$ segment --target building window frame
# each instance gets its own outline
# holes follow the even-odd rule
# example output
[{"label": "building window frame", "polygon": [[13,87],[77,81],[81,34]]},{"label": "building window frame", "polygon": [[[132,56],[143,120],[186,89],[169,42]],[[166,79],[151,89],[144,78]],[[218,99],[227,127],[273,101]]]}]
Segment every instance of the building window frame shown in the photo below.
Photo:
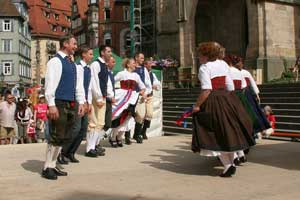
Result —
[{"label": "building window frame", "polygon": [[2,61],[2,71],[3,75],[9,76],[14,74],[12,74],[12,70],[13,62],[11,61]]},{"label": "building window frame", "polygon": [[111,19],[111,10],[107,8],[108,9],[104,9],[104,20],[106,20],[106,21]]},{"label": "building window frame", "polygon": [[3,27],[2,29],[4,32],[8,32],[12,31],[12,21],[8,19],[7,19],[3,21]]},{"label": "building window frame", "polygon": [[56,14],[55,12],[54,17],[57,22],[59,19],[59,14]]},{"label": "building window frame", "polygon": [[[12,39],[2,39],[2,52],[5,53],[11,53],[12,51]],[[7,41],[8,43],[9,44],[6,43]]]},{"label": "building window frame", "polygon": [[129,7],[125,6],[124,5],[123,13],[123,17],[124,21],[129,21],[130,19],[130,11]]}]

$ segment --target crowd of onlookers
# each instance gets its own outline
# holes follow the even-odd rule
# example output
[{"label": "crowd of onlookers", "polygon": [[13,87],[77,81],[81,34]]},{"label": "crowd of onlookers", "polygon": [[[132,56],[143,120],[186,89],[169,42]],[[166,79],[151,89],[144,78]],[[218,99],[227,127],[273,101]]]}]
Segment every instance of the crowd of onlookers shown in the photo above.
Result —
[{"label": "crowd of onlookers", "polygon": [[16,98],[12,95],[10,91],[6,91],[4,95],[0,97],[0,145],[9,144],[39,143],[44,142],[47,138],[48,132],[48,121],[47,117],[48,107],[45,101],[44,95],[40,94],[38,97],[38,102],[34,105],[29,99],[25,98]]}]

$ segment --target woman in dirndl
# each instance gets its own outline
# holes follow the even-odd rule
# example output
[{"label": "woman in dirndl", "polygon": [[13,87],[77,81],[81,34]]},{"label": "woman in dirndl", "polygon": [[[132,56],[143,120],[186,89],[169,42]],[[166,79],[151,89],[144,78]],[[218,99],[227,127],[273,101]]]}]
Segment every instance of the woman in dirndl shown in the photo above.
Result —
[{"label": "woman in dirndl", "polygon": [[[233,81],[236,95],[240,100],[248,114],[251,119],[253,128],[256,131],[259,127],[258,119],[251,105],[247,99],[244,93],[244,89],[246,88],[246,81],[243,76],[240,70],[236,67],[238,63],[242,61],[241,57],[240,57],[233,55],[229,55],[224,58],[226,62],[230,67],[230,75]],[[244,151],[239,151],[235,154],[235,157],[234,161],[235,165],[240,165],[240,163],[245,163],[247,160]],[[254,134],[253,132],[253,136],[254,138]]]},{"label": "woman in dirndl", "polygon": [[221,46],[215,42],[200,43],[198,50],[199,52],[199,57],[201,65],[199,71],[199,79],[201,83],[201,92],[194,107],[193,122],[193,127],[192,150],[204,156],[218,156],[224,166],[224,170],[220,177],[230,177],[235,174],[236,170],[234,162],[234,156],[235,152],[246,149],[255,144],[252,134],[253,130],[251,120],[242,104],[233,92],[234,88],[234,84],[229,73],[229,66],[223,61],[217,59],[219,55]]},{"label": "woman in dirndl", "polygon": [[[116,103],[113,105],[112,112],[112,119],[113,117],[112,126],[112,132],[110,140],[111,146],[115,148],[118,147],[123,147],[122,137],[126,131],[129,131],[134,128],[135,124],[135,120],[133,116],[135,112],[135,106],[137,102],[140,94],[146,100],[145,91],[146,87],[138,75],[138,74],[134,73],[135,68],[136,64],[134,59],[125,58],[122,63],[124,70],[115,75],[115,83],[120,82],[120,89],[116,89],[115,94]],[[127,145],[131,141],[125,141]],[[125,138],[125,140],[130,140],[130,138]],[[136,91],[137,88],[139,88],[139,92]]]},{"label": "woman in dirndl", "polygon": [[240,58],[240,61],[235,64],[235,67],[241,70],[241,72],[246,82],[246,86],[244,90],[244,93],[248,101],[251,105],[256,115],[257,121],[257,125],[254,130],[255,134],[271,128],[271,127],[261,107],[260,108],[260,103],[259,90],[255,81],[250,72],[244,69],[243,68],[243,59]]}]

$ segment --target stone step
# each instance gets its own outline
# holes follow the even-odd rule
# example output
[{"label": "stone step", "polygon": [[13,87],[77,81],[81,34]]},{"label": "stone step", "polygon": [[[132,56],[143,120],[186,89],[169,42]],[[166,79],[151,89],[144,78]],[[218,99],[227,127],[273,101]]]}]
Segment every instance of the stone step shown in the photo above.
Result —
[{"label": "stone step", "polygon": [[173,126],[163,125],[163,131],[166,132],[176,133],[185,134],[192,134],[192,129],[190,128],[182,128],[184,127]]}]

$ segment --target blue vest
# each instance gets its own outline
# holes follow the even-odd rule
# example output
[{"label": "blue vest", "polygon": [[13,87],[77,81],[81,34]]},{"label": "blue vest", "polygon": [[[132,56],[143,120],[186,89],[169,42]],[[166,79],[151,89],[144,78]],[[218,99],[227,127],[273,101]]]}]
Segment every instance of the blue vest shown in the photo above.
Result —
[{"label": "blue vest", "polygon": [[153,85],[154,80],[154,76],[152,72],[150,70],[149,74],[151,82],[151,85]]},{"label": "blue vest", "polygon": [[[139,67],[140,68],[136,67],[135,72],[136,73],[139,75],[143,83],[145,84],[145,71],[144,73],[145,67],[143,66]],[[136,91],[139,92],[140,90],[139,86],[137,84],[136,89]]]},{"label": "blue vest", "polygon": [[115,93],[115,83],[114,74],[113,76],[112,72],[108,71],[108,74],[111,81],[114,93]]},{"label": "blue vest", "polygon": [[144,73],[145,67],[143,66],[139,67],[140,68],[136,67],[135,71],[140,77],[143,83],[145,84],[145,71]]},{"label": "blue vest", "polygon": [[89,67],[87,66],[82,66],[82,64],[80,63],[77,64],[80,65],[83,67],[84,71],[83,84],[85,92],[85,97],[87,101],[88,98],[88,91],[91,79],[91,71]]},{"label": "blue vest", "polygon": [[76,83],[76,78],[77,80],[76,74],[76,66],[73,62],[69,61],[67,56],[64,58],[63,58],[58,54],[56,54],[55,57],[59,58],[62,64],[62,72],[58,86],[55,93],[55,98],[56,100],[75,101]]},{"label": "blue vest", "polygon": [[98,75],[100,87],[101,92],[103,96],[107,96],[107,86],[108,76],[108,72],[107,68],[105,64],[101,62],[97,59],[96,61],[99,63],[100,67],[100,73]]}]

